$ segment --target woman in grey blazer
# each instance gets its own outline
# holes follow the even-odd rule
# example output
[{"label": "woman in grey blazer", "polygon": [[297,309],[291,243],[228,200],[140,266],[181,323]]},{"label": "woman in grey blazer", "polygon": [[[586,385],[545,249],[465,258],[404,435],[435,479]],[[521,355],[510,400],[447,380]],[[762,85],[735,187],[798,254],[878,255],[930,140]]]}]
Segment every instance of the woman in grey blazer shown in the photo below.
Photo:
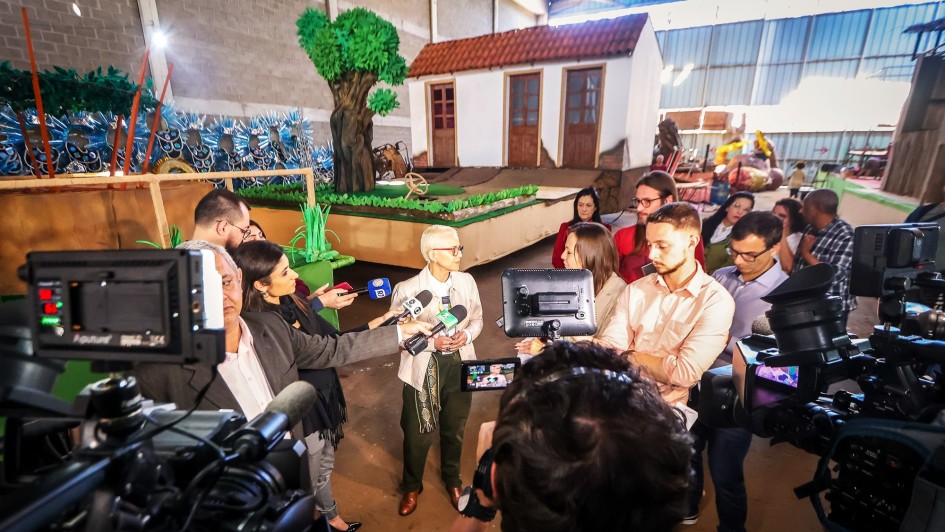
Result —
[{"label": "woman in grey blazer", "polygon": [[459,468],[464,430],[471,403],[470,393],[460,391],[460,366],[462,360],[476,359],[472,343],[482,330],[482,309],[477,286],[472,276],[459,270],[463,247],[454,228],[434,224],[426,229],[421,236],[421,253],[428,264],[419,274],[395,286],[391,300],[391,309],[396,309],[423,290],[430,290],[433,300],[416,319],[433,323],[437,314],[456,305],[463,305],[467,310],[467,317],[455,327],[444,331],[433,338],[424,351],[414,356],[402,350],[398,376],[404,382],[401,424],[404,435],[404,467],[401,488],[403,495],[399,508],[400,515],[407,515],[415,511],[422,484],[424,466],[429,449],[433,442],[433,430],[439,428],[441,453],[441,474],[452,503],[457,507],[462,485]]}]

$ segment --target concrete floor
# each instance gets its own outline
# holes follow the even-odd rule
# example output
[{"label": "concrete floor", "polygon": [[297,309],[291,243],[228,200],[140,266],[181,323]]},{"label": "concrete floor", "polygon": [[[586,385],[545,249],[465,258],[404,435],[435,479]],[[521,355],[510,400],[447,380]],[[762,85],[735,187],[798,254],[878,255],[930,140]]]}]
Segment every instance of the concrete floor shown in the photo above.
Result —
[{"label": "concrete floor", "polygon": [[[402,384],[396,375],[400,355],[392,355],[339,369],[348,404],[349,421],[345,428],[345,437],[339,447],[333,482],[333,489],[343,518],[365,522],[364,530],[385,531],[414,530],[447,530],[456,516],[440,479],[438,446],[434,445],[427,462],[424,493],[420,496],[418,508],[411,516],[401,517],[397,512],[401,471],[402,436],[399,424]],[[815,457],[787,444],[770,447],[769,441],[756,437],[745,465],[749,498],[748,530],[783,531],[801,531],[821,529],[809,502],[796,500],[792,489],[810,480],[816,463]],[[550,268],[550,257],[554,239],[550,238],[495,262],[470,269],[477,281],[484,310],[484,329],[475,343],[479,359],[514,356],[513,343],[493,322],[502,315],[500,275],[507,268]],[[475,445],[479,424],[494,419],[498,406],[499,392],[477,392],[474,396],[467,428],[462,460],[463,482],[469,485],[475,466]],[[414,275],[417,271],[366,262],[369,257],[360,257],[357,264],[336,272],[336,282],[347,281],[356,287],[375,277],[388,277],[393,285]],[[340,312],[343,328],[358,325],[387,310],[388,300],[374,301],[362,296],[354,305]],[[694,532],[714,530],[717,524],[713,489],[708,478],[699,521],[696,525],[677,529]],[[875,318],[875,306],[863,300],[850,321],[850,330],[858,334],[868,334]],[[761,194],[755,207],[769,209],[783,193],[774,192]],[[626,213],[616,221],[615,229],[634,223],[633,213]],[[496,521],[490,529],[500,530]],[[605,219],[612,220],[617,216],[609,215]]]}]

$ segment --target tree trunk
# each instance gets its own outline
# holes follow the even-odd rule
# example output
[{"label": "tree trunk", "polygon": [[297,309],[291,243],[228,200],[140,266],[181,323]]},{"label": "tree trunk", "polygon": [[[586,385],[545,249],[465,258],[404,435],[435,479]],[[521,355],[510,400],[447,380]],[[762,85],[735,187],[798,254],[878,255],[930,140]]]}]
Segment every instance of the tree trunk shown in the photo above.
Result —
[{"label": "tree trunk", "polygon": [[375,113],[367,108],[367,95],[377,80],[376,75],[367,73],[347,72],[331,86],[335,106],[330,119],[334,150],[333,158],[335,179],[335,191],[339,193],[370,191],[374,189],[375,178],[372,154],[373,128],[372,119]]}]

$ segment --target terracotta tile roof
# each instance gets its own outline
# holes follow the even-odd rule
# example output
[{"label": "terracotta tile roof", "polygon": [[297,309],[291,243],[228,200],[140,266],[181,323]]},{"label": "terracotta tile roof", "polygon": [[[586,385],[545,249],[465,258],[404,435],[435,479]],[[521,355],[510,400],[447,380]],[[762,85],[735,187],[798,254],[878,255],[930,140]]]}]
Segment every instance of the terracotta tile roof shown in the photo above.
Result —
[{"label": "terracotta tile roof", "polygon": [[541,26],[506,32],[425,45],[410,67],[408,77],[414,77],[522,64],[616,56],[633,52],[647,19],[647,14],[637,14],[623,17],[555,27]]}]

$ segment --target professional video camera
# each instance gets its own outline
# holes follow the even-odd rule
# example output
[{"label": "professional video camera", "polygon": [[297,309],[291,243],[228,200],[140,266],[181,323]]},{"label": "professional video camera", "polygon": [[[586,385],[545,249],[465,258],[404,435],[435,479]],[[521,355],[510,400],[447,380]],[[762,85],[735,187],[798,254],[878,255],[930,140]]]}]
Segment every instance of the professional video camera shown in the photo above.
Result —
[{"label": "professional video camera", "polygon": [[[315,390],[305,382],[294,383],[280,393],[264,413],[248,423],[238,412],[212,411],[174,411],[145,408],[134,378],[121,374],[139,362],[216,364],[224,358],[222,284],[211,251],[151,250],[145,251],[31,252],[19,274],[28,284],[27,299],[0,306],[0,416],[6,416],[0,489],[0,530],[307,530],[312,527],[313,500],[306,476],[300,474],[303,445],[283,438],[315,400]],[[110,377],[87,387],[73,406],[49,394],[63,366],[62,358],[91,360],[93,371],[108,372]],[[79,428],[80,443],[74,446],[68,431]]]},{"label": "professional video camera", "polygon": [[[753,335],[736,343],[732,366],[711,370],[703,376],[698,407],[701,421],[716,428],[741,426],[776,443],[786,441],[821,457],[814,480],[796,490],[798,497],[809,496],[822,523],[830,529],[873,530],[940,530],[945,524],[945,512],[933,505],[945,497],[945,380],[941,376],[941,364],[945,362],[945,280],[933,270],[938,228],[934,223],[861,226],[855,230],[850,294],[878,298],[880,322],[866,342],[846,333],[846,320],[839,297],[825,295],[835,271],[823,263],[797,272],[763,299],[773,305],[764,318],[755,321]],[[860,390],[837,389],[840,383],[853,384]],[[829,515],[824,509],[821,492],[830,503]]]}]

